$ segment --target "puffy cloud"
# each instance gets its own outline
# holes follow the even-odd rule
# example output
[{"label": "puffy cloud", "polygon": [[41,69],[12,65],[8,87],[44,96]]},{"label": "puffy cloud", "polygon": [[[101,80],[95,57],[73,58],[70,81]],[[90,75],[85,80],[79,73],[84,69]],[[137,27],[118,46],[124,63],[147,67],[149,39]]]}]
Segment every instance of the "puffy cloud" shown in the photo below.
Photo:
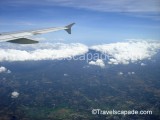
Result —
[{"label": "puffy cloud", "polygon": [[0,52],[0,61],[18,61],[35,60],[50,60],[61,59],[70,58],[78,55],[85,54],[87,51],[88,53],[88,47],[82,44],[78,43],[65,44],[61,43],[52,44],[50,43],[40,43],[42,44],[26,45],[10,45],[12,44],[5,45],[1,45]]},{"label": "puffy cloud", "polygon": [[[134,75],[136,73],[132,71],[133,72],[127,72],[128,75]],[[122,72],[118,72],[118,76],[119,75],[121,76],[125,74]]]},{"label": "puffy cloud", "polygon": [[98,59],[95,61],[90,61],[89,64],[92,65],[100,66],[102,68],[106,67],[105,66],[104,62],[102,61],[104,60]]},{"label": "puffy cloud", "polygon": [[1,66],[0,69],[0,73],[6,72],[7,70],[5,67]]},{"label": "puffy cloud", "polygon": [[130,72],[133,74],[135,74],[135,72]]},{"label": "puffy cloud", "polygon": [[134,72],[128,72],[128,75],[134,75],[136,73]]},{"label": "puffy cloud", "polygon": [[118,75],[123,75],[124,73],[123,72],[119,72]]},{"label": "puffy cloud", "polygon": [[11,73],[11,71],[6,68],[2,66],[0,66],[0,73]]},{"label": "puffy cloud", "polygon": [[141,63],[141,66],[146,66],[146,64],[145,63]]},{"label": "puffy cloud", "polygon": [[19,93],[17,91],[13,91],[11,94],[11,98],[15,98],[19,97]]},{"label": "puffy cloud", "polygon": [[117,64],[119,64],[117,60],[112,58],[108,60],[111,60],[107,63],[109,64],[119,65]]},{"label": "puffy cloud", "polygon": [[154,41],[147,41],[141,40],[137,41],[131,40],[133,41],[124,42],[120,42],[108,44],[92,46],[91,49],[93,49],[97,51],[99,51],[103,53],[108,54],[109,60],[108,64],[129,64],[130,62],[134,63],[140,60],[149,59],[158,52],[159,49],[160,51],[160,42]]},{"label": "puffy cloud", "polygon": [[69,75],[65,73],[64,75],[65,77],[69,76]]}]

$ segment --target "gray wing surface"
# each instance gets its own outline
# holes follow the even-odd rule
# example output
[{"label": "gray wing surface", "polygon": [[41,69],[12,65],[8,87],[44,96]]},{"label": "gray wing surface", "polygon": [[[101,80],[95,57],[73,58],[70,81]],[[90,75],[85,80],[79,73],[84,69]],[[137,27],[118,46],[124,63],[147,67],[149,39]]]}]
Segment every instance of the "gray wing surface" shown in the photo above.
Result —
[{"label": "gray wing surface", "polygon": [[26,38],[28,37],[40,34],[44,34],[46,33],[53,32],[57,31],[64,30],[69,34],[71,34],[71,27],[76,23],[73,23],[66,26],[62,27],[54,27],[43,29],[33,30],[27,31],[23,31],[10,33],[0,34],[0,41],[5,41],[13,43],[24,44],[34,44],[39,42],[37,41]]},{"label": "gray wing surface", "polygon": [[25,44],[31,44],[40,43],[37,41],[25,38],[18,38],[20,39],[16,39],[7,41],[8,42],[14,43]]}]

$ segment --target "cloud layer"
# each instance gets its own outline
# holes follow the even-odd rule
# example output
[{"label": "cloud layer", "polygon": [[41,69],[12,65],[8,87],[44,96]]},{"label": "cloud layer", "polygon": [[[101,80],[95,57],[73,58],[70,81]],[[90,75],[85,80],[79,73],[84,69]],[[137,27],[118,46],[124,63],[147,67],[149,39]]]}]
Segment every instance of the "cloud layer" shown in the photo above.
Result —
[{"label": "cloud layer", "polygon": [[103,53],[108,54],[110,56],[108,64],[129,64],[130,62],[134,63],[140,60],[149,59],[154,55],[156,54],[159,49],[160,51],[160,42],[147,41],[137,40],[138,41],[121,42],[114,43],[101,45],[92,46],[91,48],[97,51],[99,51]]},{"label": "cloud layer", "polygon": [[18,6],[19,5],[30,5],[53,6],[62,6],[78,8],[82,8],[92,10],[107,12],[159,12],[160,10],[160,6],[159,8],[160,2],[159,0],[79,0],[43,0],[42,1],[36,0],[15,0],[13,1],[9,0],[5,0],[5,3],[3,0],[1,4],[3,5],[4,4],[14,5]]},{"label": "cloud layer", "polygon": [[50,60],[61,59],[68,58],[79,55],[84,54],[88,51],[88,47],[82,44],[78,43],[65,44],[61,43],[54,44],[48,43],[41,43],[43,44],[31,45],[11,45],[5,46],[1,45],[0,52],[0,61],[17,61],[34,60]]},{"label": "cloud layer", "polygon": [[[97,45],[89,47],[83,44],[77,43],[63,44],[65,43],[54,43],[56,44],[50,43],[42,43],[31,45],[22,45],[12,44],[8,43],[0,44],[0,62],[3,61],[22,61],[35,60],[33,61],[40,60],[60,60],[68,58],[74,58],[74,57],[79,55],[83,55],[87,53],[89,49],[95,50],[100,52],[108,56],[109,57],[104,60],[109,60],[107,64],[116,64],[114,65],[121,64],[125,64],[134,63],[147,59],[151,59],[160,49],[160,42],[154,41],[136,40],[138,41],[133,40],[129,40],[131,41],[113,43],[109,44]],[[88,63],[92,65],[97,65],[101,67],[105,66],[104,62],[100,58],[93,59],[95,60]],[[3,66],[0,71],[4,70]],[[144,66],[143,63],[140,65]],[[87,57],[86,60],[88,59]]]},{"label": "cloud layer", "polygon": [[160,1],[158,0],[100,0],[102,1],[97,0],[91,1],[93,0],[87,0],[89,1],[84,0],[78,1],[80,0],[49,0],[53,2],[54,2],[59,5],[74,7],[90,9],[91,10],[95,10],[107,12],[156,12],[160,11],[159,4],[160,6]]}]

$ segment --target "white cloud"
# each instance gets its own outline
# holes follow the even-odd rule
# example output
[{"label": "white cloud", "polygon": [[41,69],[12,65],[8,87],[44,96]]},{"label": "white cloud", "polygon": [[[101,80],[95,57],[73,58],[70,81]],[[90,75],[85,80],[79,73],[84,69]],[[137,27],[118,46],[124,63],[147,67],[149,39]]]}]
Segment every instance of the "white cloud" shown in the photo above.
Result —
[{"label": "white cloud", "polygon": [[159,0],[44,0],[40,2],[39,0],[15,0],[13,1],[9,0],[5,0],[5,2],[1,2],[2,5],[7,5],[5,4],[12,6],[16,5],[17,6],[27,5],[50,6],[64,6],[78,8],[82,8],[92,10],[107,12],[157,12],[157,14],[160,10],[160,6],[159,8],[160,2]]},{"label": "white cloud", "polygon": [[123,75],[124,73],[123,72],[119,72],[118,75]]},{"label": "white cloud", "polygon": [[14,45],[10,44],[6,45],[0,45],[0,61],[18,61],[35,60],[50,60],[61,59],[73,57],[79,55],[86,54],[84,53],[88,52],[88,47],[82,44],[78,43],[65,44],[61,43],[52,44],[50,43],[39,43],[41,44],[27,45]]},{"label": "white cloud", "polygon": [[102,68],[106,67],[105,66],[104,62],[102,61],[104,60],[98,59],[95,61],[90,61],[89,64],[92,65],[100,66]]},{"label": "white cloud", "polygon": [[141,66],[146,66],[146,64],[145,63],[141,63]]},{"label": "white cloud", "polygon": [[[160,13],[160,1],[158,0],[86,0],[66,0],[48,0],[48,2],[46,2],[46,5],[51,5],[49,6],[55,5],[60,6],[64,6],[76,8],[91,10],[103,12],[116,12],[124,14],[135,17],[148,18],[146,19],[160,20],[159,11]],[[44,6],[44,1],[43,4]]]},{"label": "white cloud", "polygon": [[[91,10],[105,12],[118,12],[124,14],[129,13],[129,15],[135,16],[138,17],[147,18],[156,20],[160,20],[159,11],[160,13],[160,1],[158,0],[44,0],[40,2],[39,0],[5,0],[5,2],[2,1],[1,4],[6,6],[7,4],[10,8],[10,6],[14,6],[18,7],[19,6],[21,7],[26,5],[48,6],[62,6],[76,8]],[[22,24],[29,25],[34,25],[33,23],[23,22],[18,24]],[[44,10],[42,11],[47,11],[45,10]],[[132,13],[134,14],[130,14],[130,13]]]},{"label": "white cloud", "polygon": [[109,55],[109,64],[125,64],[134,63],[140,60],[149,59],[154,55],[156,54],[159,49],[160,51],[160,42],[154,41],[147,41],[141,40],[135,41],[131,40],[133,41],[124,42],[120,42],[108,44],[92,46],[91,49],[93,49]]},{"label": "white cloud", "polygon": [[87,0],[89,1],[84,0],[78,1],[80,0],[50,0],[50,5],[55,4],[59,6],[64,6],[78,8],[86,9],[91,10],[105,12],[117,12],[131,16],[136,17],[146,18],[156,20],[160,20],[159,11],[160,13],[160,1],[158,0],[93,0]]},{"label": "white cloud", "polygon": [[19,95],[20,94],[16,91],[13,91],[11,94],[11,98],[17,98]]},{"label": "white cloud", "polygon": [[[15,61],[42,60],[59,60],[69,58],[71,58],[75,56],[82,55],[88,52],[89,48],[94,50],[99,51],[109,56],[109,59],[108,64],[115,64],[113,65],[122,64],[137,63],[137,61],[140,61],[146,59],[150,60],[154,54],[155,55],[160,49],[160,42],[154,41],[149,41],[139,40],[135,41],[131,40],[133,41],[124,42],[120,42],[108,44],[98,45],[93,46],[89,47],[83,44],[77,43],[63,44],[65,43],[54,43],[56,44],[50,43],[42,43],[30,45],[20,45],[8,43],[4,43],[0,44],[0,61]],[[99,60],[95,61],[91,61],[90,64],[101,64],[98,66],[105,66],[104,62],[102,60]]]},{"label": "white cloud", "polygon": [[10,73],[12,72],[3,66],[0,66],[0,73]]},{"label": "white cloud", "polygon": [[128,75],[134,75],[136,73],[134,72],[128,72]]},{"label": "white cloud", "polygon": [[135,74],[135,72],[130,72],[133,74]]},{"label": "white cloud", "polygon": [[7,70],[5,67],[1,66],[0,69],[0,73],[6,72]]},{"label": "white cloud", "polygon": [[[76,0],[48,0],[45,2],[43,2],[43,5],[55,5],[71,7],[79,8],[83,8],[91,10],[101,11],[106,12],[156,12],[160,11],[159,4],[160,6],[160,1],[158,0],[93,0],[80,0],[82,1]],[[42,3],[38,1],[37,3],[35,2],[33,3],[38,4],[42,4]]]},{"label": "white cloud", "polygon": [[65,73],[64,75],[65,77],[69,76],[69,75]]},{"label": "white cloud", "polygon": [[112,58],[111,58],[109,62],[108,63],[108,64],[112,64],[117,65],[119,64],[117,60]]}]

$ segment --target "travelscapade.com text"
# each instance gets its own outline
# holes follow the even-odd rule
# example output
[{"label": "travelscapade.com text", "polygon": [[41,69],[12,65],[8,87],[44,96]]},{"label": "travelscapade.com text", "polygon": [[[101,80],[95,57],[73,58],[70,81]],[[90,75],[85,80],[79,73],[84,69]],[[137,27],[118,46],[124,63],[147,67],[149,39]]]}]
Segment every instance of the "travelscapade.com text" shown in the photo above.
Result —
[{"label": "travelscapade.com text", "polygon": [[107,110],[97,109],[92,109],[92,114],[95,115],[152,115],[152,111],[148,110],[113,110],[115,109],[111,110]]}]

